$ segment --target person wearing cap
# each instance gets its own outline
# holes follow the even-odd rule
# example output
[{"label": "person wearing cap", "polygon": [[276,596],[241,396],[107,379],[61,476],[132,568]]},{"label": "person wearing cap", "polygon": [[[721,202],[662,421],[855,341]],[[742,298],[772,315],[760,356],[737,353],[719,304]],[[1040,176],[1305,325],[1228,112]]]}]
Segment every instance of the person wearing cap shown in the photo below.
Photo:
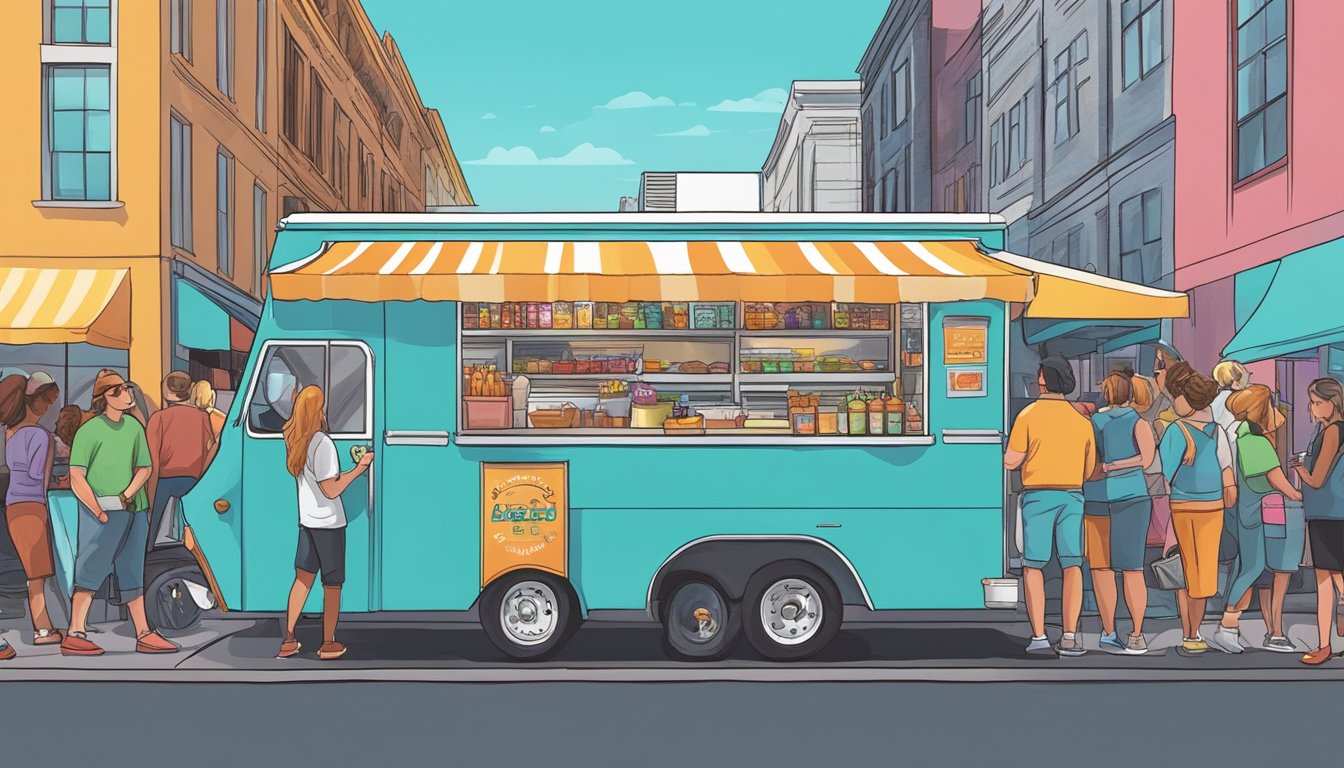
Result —
[{"label": "person wearing cap", "polygon": [[0,380],[0,422],[4,423],[5,460],[10,480],[5,496],[5,514],[8,530],[26,577],[29,611],[33,624],[35,645],[49,645],[61,642],[62,634],[53,628],[46,606],[46,581],[55,574],[52,551],[50,520],[47,505],[47,492],[54,453],[52,437],[39,423],[59,397],[59,388],[47,373],[38,372],[27,378],[15,375]]},{"label": "person wearing cap", "polygon": [[166,376],[162,385],[163,408],[149,417],[146,432],[150,455],[153,466],[152,505],[147,546],[151,547],[161,532],[164,514],[170,499],[180,499],[195,486],[212,457],[214,438],[209,415],[188,403],[192,389],[192,378],[183,371],[173,371]]},{"label": "person wearing cap", "polygon": [[61,645],[63,655],[90,656],[103,654],[103,649],[87,638],[86,623],[94,595],[108,577],[114,575],[136,630],[136,651],[142,653],[172,653],[180,649],[149,626],[144,609],[143,587],[144,563],[149,527],[149,500],[144,488],[152,473],[151,455],[143,426],[128,414],[135,406],[133,387],[117,372],[105,369],[96,374],[91,409],[95,414],[75,435],[70,462],[71,489],[80,503],[70,629]]}]

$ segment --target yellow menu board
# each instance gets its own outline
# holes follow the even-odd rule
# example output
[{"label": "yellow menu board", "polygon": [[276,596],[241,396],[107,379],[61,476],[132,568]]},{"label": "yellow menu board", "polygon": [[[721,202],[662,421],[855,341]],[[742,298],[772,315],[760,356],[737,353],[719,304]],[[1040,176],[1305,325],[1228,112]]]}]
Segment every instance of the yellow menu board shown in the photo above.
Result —
[{"label": "yellow menu board", "polygon": [[524,568],[532,568],[567,578],[567,528],[568,522],[567,463],[481,463],[482,528],[481,585],[486,585],[502,574]]},{"label": "yellow menu board", "polygon": [[944,325],[944,361],[945,365],[987,364],[987,324],[967,319],[949,320]]}]

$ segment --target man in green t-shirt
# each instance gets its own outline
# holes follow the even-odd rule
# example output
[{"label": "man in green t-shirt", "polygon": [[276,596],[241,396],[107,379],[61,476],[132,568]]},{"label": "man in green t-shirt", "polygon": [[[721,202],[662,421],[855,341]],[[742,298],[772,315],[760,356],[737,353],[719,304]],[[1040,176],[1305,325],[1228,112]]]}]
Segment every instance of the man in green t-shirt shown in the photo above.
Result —
[{"label": "man in green t-shirt", "polygon": [[101,370],[95,380],[92,405],[95,415],[78,430],[71,447],[70,466],[71,488],[80,504],[70,628],[61,645],[63,655],[90,656],[103,654],[103,649],[87,638],[86,625],[94,594],[113,573],[136,629],[137,653],[173,653],[179,648],[148,626],[143,599],[144,558],[147,546],[149,505],[145,487],[153,469],[143,424],[127,414],[135,407],[134,387],[113,370]]}]

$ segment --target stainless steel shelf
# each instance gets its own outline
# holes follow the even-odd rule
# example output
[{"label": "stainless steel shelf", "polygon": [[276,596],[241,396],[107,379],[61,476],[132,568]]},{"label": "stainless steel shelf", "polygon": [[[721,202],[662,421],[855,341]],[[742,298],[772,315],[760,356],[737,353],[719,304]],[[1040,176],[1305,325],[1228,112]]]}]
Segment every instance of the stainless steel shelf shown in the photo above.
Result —
[{"label": "stainless steel shelf", "polygon": [[934,436],[893,436],[795,435],[786,430],[712,430],[703,435],[667,435],[655,429],[589,429],[523,430],[522,429],[458,433],[452,439],[459,446],[543,446],[547,445],[696,446],[773,446],[794,448],[838,446],[871,447],[884,446],[929,446],[935,443]]},{"label": "stainless steel shelf", "polygon": [[749,330],[743,329],[737,332],[744,337],[803,337],[814,336],[828,338],[853,338],[874,337],[889,338],[894,334],[895,330],[839,329],[809,329],[787,330],[774,329],[766,330]]},{"label": "stainless steel shelf", "polygon": [[872,371],[874,372],[812,373],[746,373],[737,375],[743,386],[758,385],[804,383],[819,384],[832,383],[836,384],[857,383],[890,383],[896,380],[896,373],[887,371]]}]

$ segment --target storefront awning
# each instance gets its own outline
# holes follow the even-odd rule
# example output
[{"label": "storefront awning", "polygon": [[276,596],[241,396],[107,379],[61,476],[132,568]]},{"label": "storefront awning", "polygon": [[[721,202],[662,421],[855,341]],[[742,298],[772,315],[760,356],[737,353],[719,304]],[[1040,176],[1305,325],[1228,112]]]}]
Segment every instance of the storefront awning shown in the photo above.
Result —
[{"label": "storefront awning", "polygon": [[130,281],[127,269],[95,269],[0,267],[0,343],[16,344],[85,342],[103,347],[128,349],[130,340]]},{"label": "storefront awning", "polygon": [[985,255],[972,240],[950,241],[824,242],[774,241],[428,242],[340,242],[331,244],[311,258],[271,271],[272,293],[277,300],[342,299],[360,301],[413,300],[484,301],[825,301],[869,303],[944,302],[983,299],[1032,303],[1027,314],[1032,317],[1116,317],[1137,318],[1185,316],[1186,296],[1145,288],[1007,254]]},{"label": "storefront awning", "polygon": [[1223,358],[1249,363],[1292,354],[1344,341],[1344,316],[1337,311],[1344,282],[1344,237],[1291,255],[1282,259],[1258,305],[1223,351]]},{"label": "storefront awning", "polygon": [[175,315],[177,344],[190,349],[228,351],[231,347],[230,341],[231,319],[228,313],[207,295],[187,281],[178,279],[175,283],[177,293]]}]

